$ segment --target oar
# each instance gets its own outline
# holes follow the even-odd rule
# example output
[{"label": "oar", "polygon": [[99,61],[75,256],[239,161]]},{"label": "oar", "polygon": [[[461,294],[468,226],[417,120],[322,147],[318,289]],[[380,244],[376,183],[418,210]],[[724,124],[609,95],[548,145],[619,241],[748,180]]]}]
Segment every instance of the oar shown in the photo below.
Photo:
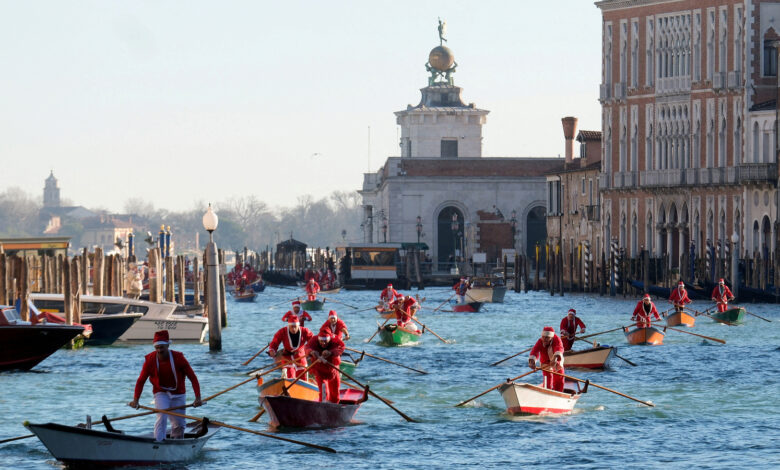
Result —
[{"label": "oar", "polygon": [[620,327],[616,328],[600,332],[587,335],[579,337],[581,338],[579,339],[583,339],[603,334],[620,330],[621,330],[625,327]]},{"label": "oar", "polygon": [[499,361],[490,364],[490,366],[495,366],[506,361],[519,355],[527,352],[531,350],[533,348],[528,348],[524,350],[512,355],[505,358]]},{"label": "oar", "polygon": [[763,320],[767,322],[771,322],[772,321],[768,319],[760,316],[748,311],[745,308],[745,312],[748,314]]},{"label": "oar", "polygon": [[325,300],[328,300],[332,302],[344,305],[350,308],[357,309],[359,308],[354,306],[347,304],[343,302],[326,297],[321,297]]},{"label": "oar", "polygon": [[257,413],[254,417],[249,420],[249,422],[257,422],[261,416],[265,413],[265,409],[263,408],[261,408],[260,412]]},{"label": "oar", "polygon": [[443,306],[451,300],[457,293],[453,293],[450,297],[443,302],[436,308],[432,311],[437,311]]},{"label": "oar", "polygon": [[426,371],[416,369],[384,358],[367,353],[364,351],[360,351],[349,347],[345,347],[345,349],[356,353],[360,353],[366,356],[374,358],[379,360],[411,370],[417,372],[421,374],[427,374]]},{"label": "oar", "polygon": [[592,382],[581,379],[551,370],[549,371],[551,373],[573,380],[583,383],[588,382],[590,386],[593,386],[618,395],[632,400],[643,404],[650,407],[655,407],[654,403],[643,401],[631,396],[622,393],[600,385],[596,384]]},{"label": "oar", "polygon": [[275,307],[281,305],[285,303],[291,302],[300,298],[294,298],[292,299],[291,299],[280,302],[273,304],[267,308]]},{"label": "oar", "polygon": [[706,339],[724,344],[726,344],[726,341],[721,339],[716,338],[702,335],[686,331],[671,327],[666,326],[662,328],[665,330],[668,329],[679,332],[699,337]]},{"label": "oar", "polygon": [[392,405],[389,401],[378,395],[346,372],[340,371],[338,367],[334,365],[329,362],[323,362],[340,373],[364,389],[367,393],[383,402],[397,413],[403,417],[406,421],[411,422],[419,422],[405,414]]},{"label": "oar", "polygon": [[[333,453],[337,453],[333,448],[328,447],[291,439],[275,435],[265,433],[224,423],[218,421],[210,420],[210,423],[214,425],[267,437],[313,448]],[[187,419],[201,421],[204,419],[170,411],[157,409],[141,405],[140,407],[149,410],[154,413],[162,413]]]},{"label": "oar", "polygon": [[382,307],[378,305],[377,306],[373,306],[371,307],[358,310],[357,311],[351,313],[358,313],[371,310],[375,310],[379,307]]},{"label": "oar", "polygon": [[290,396],[288,390],[302,378],[316,363],[316,361],[314,361],[304,369],[301,373],[297,375],[294,381],[288,385],[283,385],[282,390],[282,395],[286,396]]},{"label": "oar", "polygon": [[[636,367],[638,365],[633,362],[617,354],[617,352],[613,352],[614,355],[620,359],[621,359],[626,362],[632,366]],[[580,337],[575,336],[574,339],[583,341],[587,343],[591,343],[588,341],[584,340]],[[595,344],[594,342],[594,347],[596,347]]]},{"label": "oar", "polygon": [[541,369],[534,369],[513,378],[508,379],[504,382],[500,383],[477,395],[459,403],[454,406],[456,407],[460,407],[498,388],[502,385],[507,382],[512,382],[523,377],[533,373]]},{"label": "oar", "polygon": [[440,336],[424,324],[416,319],[415,317],[411,317],[412,320],[422,326],[424,328],[423,332],[426,329],[439,339],[446,344],[450,344],[450,341],[446,340]]},{"label": "oar", "polygon": [[366,343],[370,342],[376,335],[380,330],[381,332],[382,327],[384,327],[392,317],[388,317],[382,325],[378,326],[377,330],[374,333],[371,337],[363,341]]},{"label": "oar", "polygon": [[270,343],[263,348],[259,351],[253,356],[242,364],[243,366],[247,366],[250,362],[258,356],[264,351],[267,349],[270,344]]}]

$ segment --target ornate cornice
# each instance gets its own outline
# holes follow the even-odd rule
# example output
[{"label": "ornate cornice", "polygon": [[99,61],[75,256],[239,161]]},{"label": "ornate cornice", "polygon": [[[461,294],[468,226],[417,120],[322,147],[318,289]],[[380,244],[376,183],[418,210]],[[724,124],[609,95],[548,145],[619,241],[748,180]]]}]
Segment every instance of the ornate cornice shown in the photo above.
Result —
[{"label": "ornate cornice", "polygon": [[683,3],[683,0],[604,0],[595,2],[595,5],[603,11],[610,11],[629,8],[651,5],[657,4],[674,3]]}]

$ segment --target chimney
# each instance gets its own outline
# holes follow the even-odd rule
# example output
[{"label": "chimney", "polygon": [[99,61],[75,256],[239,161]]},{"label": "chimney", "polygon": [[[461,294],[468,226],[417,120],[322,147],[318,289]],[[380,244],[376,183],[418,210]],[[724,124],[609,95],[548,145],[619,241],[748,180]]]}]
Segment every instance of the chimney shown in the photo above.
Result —
[{"label": "chimney", "polygon": [[574,151],[574,140],[578,121],[576,117],[570,116],[562,118],[562,123],[565,140],[565,163],[567,164],[572,163]]}]

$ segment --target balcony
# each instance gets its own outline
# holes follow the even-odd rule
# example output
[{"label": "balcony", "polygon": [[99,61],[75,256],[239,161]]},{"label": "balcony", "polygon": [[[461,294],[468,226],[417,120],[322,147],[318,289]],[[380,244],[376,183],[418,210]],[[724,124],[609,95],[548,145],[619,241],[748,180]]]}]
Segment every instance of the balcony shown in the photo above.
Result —
[{"label": "balcony", "polygon": [[588,221],[600,221],[600,205],[586,205],[585,210]]},{"label": "balcony", "polygon": [[608,84],[601,84],[600,87],[600,100],[605,101],[605,100],[609,100],[611,97],[611,84],[606,83]]},{"label": "balcony", "polygon": [[626,97],[626,82],[620,82],[614,84],[614,98],[618,100],[624,100]]},{"label": "balcony", "polygon": [[657,79],[656,94],[669,94],[690,93],[691,87],[691,77],[688,75],[682,76],[661,78]]},{"label": "balcony", "polygon": [[735,89],[742,88],[742,72],[738,70],[734,71],[728,72],[728,88]]},{"label": "balcony", "polygon": [[712,81],[714,90],[719,90],[725,88],[727,84],[726,79],[726,74],[723,72],[714,72]]},{"label": "balcony", "polygon": [[721,167],[717,168],[703,168],[699,170],[699,181],[701,185],[722,184],[734,184],[736,181],[736,168],[732,167]]},{"label": "balcony", "polygon": [[598,181],[599,189],[599,190],[610,189],[611,189],[612,185],[610,183],[610,175],[607,173],[601,173],[600,172]]},{"label": "balcony", "polygon": [[743,164],[735,169],[736,171],[736,179],[738,183],[753,182],[776,182],[778,179],[777,164],[773,163],[762,163],[760,164]]},{"label": "balcony", "polygon": [[667,169],[663,170],[652,170],[642,172],[641,179],[641,186],[646,187],[664,187],[679,186],[687,184],[687,175],[684,170],[676,169]]},{"label": "balcony", "polygon": [[612,187],[616,189],[625,188],[635,188],[638,183],[638,176],[637,172],[614,172],[613,175],[613,183]]}]

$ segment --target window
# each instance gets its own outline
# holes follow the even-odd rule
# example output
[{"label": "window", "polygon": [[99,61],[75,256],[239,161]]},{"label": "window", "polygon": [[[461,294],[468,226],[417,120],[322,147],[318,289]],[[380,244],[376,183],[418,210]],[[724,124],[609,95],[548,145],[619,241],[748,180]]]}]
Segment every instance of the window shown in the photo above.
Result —
[{"label": "window", "polygon": [[580,158],[585,158],[586,156],[586,143],[583,141],[580,145]]},{"label": "window", "polygon": [[441,158],[458,158],[458,141],[454,139],[442,139],[441,142]]},{"label": "window", "polygon": [[586,181],[584,177],[582,177],[581,182],[581,194],[584,195],[586,194]]},{"label": "window", "polygon": [[763,65],[764,63],[763,71],[764,71],[763,75],[768,77],[777,75],[777,54],[776,49],[773,45],[774,40],[765,40],[764,43],[764,56]]}]

